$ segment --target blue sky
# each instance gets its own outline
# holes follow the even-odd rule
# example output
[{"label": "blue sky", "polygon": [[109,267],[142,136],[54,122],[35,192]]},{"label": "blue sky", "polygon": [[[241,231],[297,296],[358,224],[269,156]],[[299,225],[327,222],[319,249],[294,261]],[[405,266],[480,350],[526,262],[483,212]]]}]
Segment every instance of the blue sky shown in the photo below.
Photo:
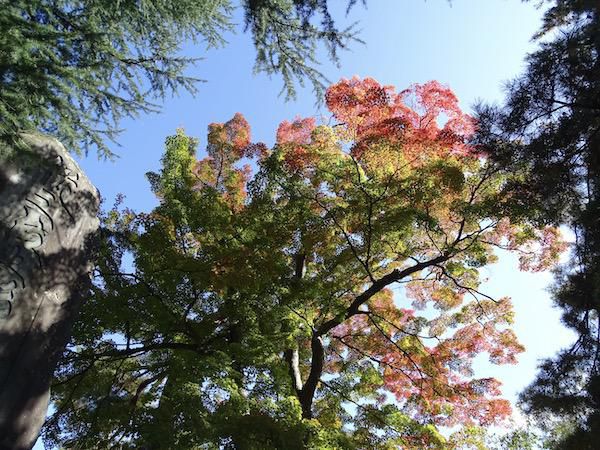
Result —
[{"label": "blue sky", "polygon": [[[369,0],[366,10],[358,3],[349,16],[345,17],[345,1],[330,1],[341,26],[359,20],[360,37],[366,44],[353,43],[350,51],[341,53],[340,67],[335,67],[323,58],[322,70],[332,82],[355,75],[372,77],[384,84],[394,85],[400,90],[412,83],[436,79],[452,88],[460,99],[463,109],[469,111],[476,101],[499,102],[502,98],[502,83],[522,72],[526,53],[536,48],[530,38],[540,25],[541,11],[535,8],[535,2],[522,3],[516,0],[411,0]],[[126,195],[126,205],[138,211],[147,211],[156,204],[144,175],[146,171],[158,169],[165,137],[173,133],[177,127],[183,127],[187,134],[200,138],[200,157],[206,141],[206,131],[208,123],[227,121],[236,112],[242,112],[251,125],[253,140],[273,144],[278,122],[296,117],[327,114],[315,108],[315,98],[310,89],[299,89],[297,101],[286,102],[278,94],[283,83],[276,77],[256,76],[252,74],[254,51],[249,36],[242,33],[240,24],[237,35],[226,36],[229,43],[225,48],[207,51],[200,45],[187,45],[183,51],[185,55],[205,57],[189,74],[204,79],[195,98],[185,94],[166,100],[161,113],[122,122],[124,131],[119,140],[121,147],[113,147],[120,156],[115,162],[97,161],[94,154],[79,161],[110,206],[118,192]],[[494,376],[504,381],[506,397],[514,401],[516,393],[534,379],[536,360],[552,355],[573,338],[559,323],[559,312],[553,309],[546,288],[553,278],[547,273],[519,273],[514,258],[505,255],[487,271],[487,293],[497,297],[511,296],[516,308],[516,332],[527,349],[517,366],[491,367],[483,363],[477,365],[480,376]]]}]

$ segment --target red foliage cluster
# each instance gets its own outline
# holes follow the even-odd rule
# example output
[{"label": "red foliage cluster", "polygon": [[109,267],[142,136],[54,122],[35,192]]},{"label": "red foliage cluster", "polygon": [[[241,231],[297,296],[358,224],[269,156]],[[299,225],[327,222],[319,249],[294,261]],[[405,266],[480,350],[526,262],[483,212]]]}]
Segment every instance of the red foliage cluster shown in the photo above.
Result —
[{"label": "red foliage cluster", "polygon": [[355,77],[349,80],[343,80],[329,88],[326,95],[326,102],[329,109],[355,136],[354,155],[358,158],[375,139],[402,143],[402,151],[408,154],[426,151],[449,152],[466,155],[474,150],[466,143],[475,130],[475,120],[461,111],[456,97],[450,89],[433,80],[422,85],[416,84],[397,94],[392,86],[382,86],[372,78],[362,79]]},{"label": "red foliage cluster", "polygon": [[[345,355],[361,360],[367,353],[370,360],[385,367],[382,385],[405,407],[413,412],[415,417],[441,425],[450,426],[458,424],[493,424],[510,415],[511,409],[508,401],[497,398],[500,394],[500,382],[491,378],[469,379],[472,374],[470,362],[475,355],[488,352],[493,363],[516,363],[515,355],[523,351],[512,330],[496,327],[505,322],[501,317],[510,310],[510,300],[504,299],[497,303],[491,302],[483,306],[474,304],[463,308],[461,314],[453,317],[446,316],[446,323],[437,334],[421,331],[413,310],[399,308],[394,304],[392,291],[384,290],[369,303],[368,310],[334,329],[332,336],[334,340],[333,345],[339,357],[331,360],[332,369],[341,362],[344,349],[349,353]],[[447,329],[466,321],[465,315],[483,316],[478,322],[461,327],[454,333],[449,333]],[[485,306],[486,311],[477,310]],[[422,342],[429,339],[429,345]]]},{"label": "red foliage cluster", "polygon": [[534,230],[532,229],[527,232],[514,228],[511,224],[509,220],[505,218],[499,222],[489,240],[498,246],[511,251],[516,252],[519,256],[519,269],[525,271],[537,272],[549,269],[555,264],[561,254],[567,250],[569,244],[563,239],[559,229],[551,226],[547,226],[540,230]]},{"label": "red foliage cluster", "polygon": [[225,157],[232,160],[241,158],[247,156],[253,156],[246,153],[249,146],[251,137],[250,134],[250,127],[248,123],[241,113],[236,113],[233,118],[224,123],[213,123],[208,126],[208,152],[210,157],[217,158]]},{"label": "red foliage cluster", "polygon": [[241,113],[236,113],[233,118],[224,123],[211,123],[208,128],[208,134],[207,157],[197,162],[194,168],[194,173],[199,181],[199,185],[211,186],[223,192],[225,199],[239,208],[246,197],[246,184],[251,174],[251,167],[247,164],[240,168],[234,165],[244,158],[262,158],[267,155],[268,149],[264,143],[251,143],[250,126]]},{"label": "red foliage cluster", "polygon": [[311,134],[315,127],[316,119],[312,117],[303,119],[298,116],[292,123],[286,120],[281,123],[278,128],[276,137],[276,141],[279,145],[291,143],[302,145],[306,145],[310,143],[311,139]]},{"label": "red foliage cluster", "polygon": [[277,132],[276,141],[279,146],[287,148],[284,155],[284,161],[289,169],[293,171],[301,170],[307,165],[315,162],[316,156],[309,148],[311,141],[311,134],[315,127],[315,118],[301,118],[297,117],[293,122],[283,121],[279,126]]}]

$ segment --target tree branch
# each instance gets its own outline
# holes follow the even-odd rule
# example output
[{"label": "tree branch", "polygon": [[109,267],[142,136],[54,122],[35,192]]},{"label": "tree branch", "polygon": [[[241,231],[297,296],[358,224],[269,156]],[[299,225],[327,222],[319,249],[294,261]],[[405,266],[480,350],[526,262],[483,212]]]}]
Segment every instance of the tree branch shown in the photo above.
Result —
[{"label": "tree branch", "polygon": [[396,269],[375,281],[370,287],[361,294],[357,296],[347,309],[343,315],[331,319],[322,324],[314,333],[318,336],[322,336],[351,317],[359,313],[359,308],[369,300],[373,296],[389,285],[426,268],[445,262],[451,257],[451,253],[445,252],[439,256],[430,260],[418,263],[403,270]]}]

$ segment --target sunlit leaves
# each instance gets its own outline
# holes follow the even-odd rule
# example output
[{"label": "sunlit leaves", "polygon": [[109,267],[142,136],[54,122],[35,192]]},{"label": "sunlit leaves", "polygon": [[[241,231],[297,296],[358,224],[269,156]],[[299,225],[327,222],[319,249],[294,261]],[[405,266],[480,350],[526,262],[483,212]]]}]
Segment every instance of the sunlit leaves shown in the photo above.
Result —
[{"label": "sunlit leaves", "polygon": [[[180,132],[167,140],[161,171],[149,177],[161,204],[150,214],[110,213],[109,243],[99,274],[96,295],[87,302],[86,321],[94,322],[77,333],[71,361],[60,375],[64,383],[91,358],[106,374],[101,383],[125,404],[146,381],[129,422],[123,417],[104,423],[103,443],[112,443],[117,429],[141,447],[154,438],[150,427],[136,428],[139,420],[152,424],[171,412],[178,421],[164,425],[170,443],[189,442],[259,449],[287,439],[299,439],[310,448],[444,448],[446,440],[438,431],[439,426],[486,426],[499,423],[511,413],[497,380],[473,378],[472,361],[483,353],[495,364],[514,363],[522,349],[510,327],[513,317],[510,299],[494,299],[482,292],[480,270],[494,261],[495,248],[509,249],[531,259],[528,268],[549,267],[563,249],[556,231],[538,227],[521,214],[510,215],[511,198],[503,189],[506,179],[466,142],[473,130],[473,119],[461,112],[452,91],[436,82],[417,85],[399,93],[372,80],[355,78],[332,85],[325,100],[338,122],[329,126],[309,117],[279,124],[274,148],[252,143],[249,124],[239,113],[226,123],[209,125],[205,158],[195,159],[197,141]],[[65,429],[72,430],[84,423],[86,437],[95,430],[89,416],[68,416]],[[133,256],[132,274],[123,274],[115,262],[126,250]],[[135,351],[108,342],[107,332],[141,346]],[[57,404],[69,404],[67,389],[54,391]],[[120,358],[135,360],[125,374],[114,360]],[[97,405],[87,405],[85,411],[91,415]],[[126,384],[111,383],[111,374]],[[101,350],[107,356],[93,358]]]},{"label": "sunlit leaves", "polygon": [[[0,146],[0,157],[12,151],[22,131],[49,133],[56,137],[69,149],[76,153],[95,151],[102,157],[113,156],[108,141],[115,141],[120,132],[119,123],[125,118],[160,110],[159,102],[169,95],[184,90],[194,95],[199,80],[188,75],[188,69],[201,58],[182,56],[182,45],[201,42],[203,46],[220,47],[226,44],[227,34],[235,29],[235,8],[241,9],[245,17],[245,28],[255,49],[255,71],[282,76],[282,90],[288,98],[295,97],[297,86],[310,83],[318,98],[323,95],[326,79],[319,70],[317,53],[325,49],[331,62],[338,62],[338,51],[346,48],[350,42],[358,40],[353,25],[341,29],[333,19],[328,2],[311,0],[201,0],[115,2],[104,0],[58,0],[15,0],[5,4],[0,13],[0,27],[4,32],[0,38]],[[349,8],[356,2],[348,0]]]}]

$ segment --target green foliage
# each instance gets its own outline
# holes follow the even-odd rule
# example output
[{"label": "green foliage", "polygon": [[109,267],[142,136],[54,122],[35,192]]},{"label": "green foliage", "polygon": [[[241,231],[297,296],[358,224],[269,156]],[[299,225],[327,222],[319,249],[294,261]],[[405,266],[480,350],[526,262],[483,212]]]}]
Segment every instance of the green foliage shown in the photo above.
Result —
[{"label": "green foliage", "polygon": [[573,438],[566,438],[557,448],[585,449],[598,447],[593,437],[600,434],[600,360],[597,355],[600,350],[600,227],[597,220],[600,215],[600,95],[600,11],[598,2],[591,0],[551,1],[545,14],[543,27],[538,34],[540,49],[528,56],[526,72],[508,85],[508,96],[504,108],[480,107],[480,143],[503,169],[523,174],[521,179],[515,178],[510,187],[519,203],[537,211],[538,221],[570,226],[576,236],[570,260],[557,274],[552,296],[563,312],[563,323],[576,332],[578,338],[574,344],[541,364],[537,380],[522,394],[523,405],[551,431],[557,422],[575,424]]},{"label": "green foliage", "polygon": [[499,438],[499,448],[507,450],[534,450],[538,445],[538,439],[535,434],[523,429],[518,429]]},{"label": "green foliage", "polygon": [[[3,145],[2,153],[19,144],[18,132],[37,131],[54,135],[68,148],[77,153],[95,148],[102,157],[112,156],[105,140],[114,140],[119,132],[118,124],[122,118],[159,110],[158,100],[181,89],[194,93],[196,80],[185,75],[186,68],[198,59],[180,56],[181,45],[187,40],[205,43],[209,48],[225,45],[223,35],[232,28],[233,3],[229,0],[145,0],[139,1],[81,0],[12,0],[0,2],[0,138]],[[324,76],[318,71],[315,53],[320,44],[326,45],[331,59],[337,62],[337,51],[355,37],[351,29],[340,30],[336,28],[325,1],[307,0],[246,0],[240,3],[257,52],[255,71],[282,75],[284,83],[283,90],[289,98],[295,96],[295,83],[309,80],[318,96],[322,95]]]},{"label": "green foliage", "polygon": [[[289,98],[296,97],[295,82],[298,81],[302,87],[306,78],[310,81],[317,98],[322,98],[324,83],[328,81],[317,68],[316,52],[318,43],[324,43],[333,62],[338,63],[338,50],[346,48],[349,39],[356,39],[353,29],[355,24],[343,30],[337,30],[326,0],[245,0],[246,9],[245,22],[247,30],[251,30],[257,50],[255,71],[270,74],[280,73],[284,81],[282,92]],[[311,19],[318,14],[321,19],[318,25],[312,24]],[[348,0],[347,12],[358,0]],[[361,2],[366,5],[366,0]]]},{"label": "green foliage", "polygon": [[[511,363],[523,349],[509,328],[513,316],[509,299],[494,300],[479,291],[480,272],[498,246],[518,252],[538,238],[522,215],[507,216],[488,206],[512,201],[503,188],[511,178],[495,170],[472,148],[447,156],[448,133],[435,134],[436,120],[414,120],[429,127],[426,134],[407,129],[401,146],[381,123],[363,127],[364,114],[356,117],[370,138],[365,146],[350,117],[343,126],[317,126],[312,119],[281,123],[275,148],[250,142],[250,128],[241,115],[209,127],[206,159],[195,159],[197,141],[180,131],[167,139],[160,172],[147,175],[160,204],[149,213],[136,213],[118,204],[103,217],[103,234],[92,289],[58,368],[52,388],[53,413],[42,432],[46,445],[67,448],[101,448],[198,449],[202,448],[287,449],[445,449],[461,440],[443,436],[440,426],[458,426],[464,443],[475,440],[474,428],[501,422],[511,412],[507,401],[500,398],[497,380],[473,378],[471,360],[484,351],[494,363]],[[389,124],[389,117],[378,115],[402,110],[377,102],[370,116]],[[403,283],[407,295],[395,299],[390,288],[396,283]],[[372,79],[356,84],[378,90]],[[364,95],[361,101],[368,105],[374,95]],[[241,164],[251,159],[256,170]],[[333,111],[347,106],[329,103]]]}]

